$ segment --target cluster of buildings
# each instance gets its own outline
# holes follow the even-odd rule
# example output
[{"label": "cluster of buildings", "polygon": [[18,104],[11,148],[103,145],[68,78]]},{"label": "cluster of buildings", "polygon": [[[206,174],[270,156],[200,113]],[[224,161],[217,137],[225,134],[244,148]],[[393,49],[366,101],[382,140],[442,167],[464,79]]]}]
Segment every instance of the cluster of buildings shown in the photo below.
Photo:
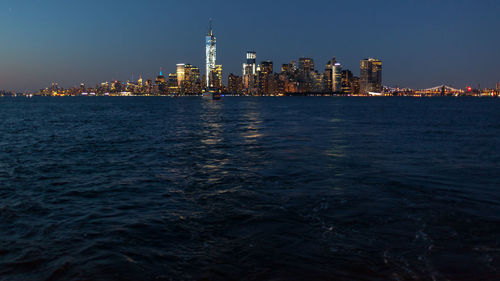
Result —
[{"label": "cluster of buildings", "polygon": [[445,85],[423,90],[384,88],[382,84],[382,60],[369,58],[360,61],[360,77],[355,76],[349,69],[345,69],[334,57],[325,64],[323,73],[317,70],[313,59],[305,57],[281,65],[280,70],[275,72],[275,67],[272,61],[266,60],[257,63],[257,53],[249,50],[243,60],[241,75],[229,74],[226,86],[223,82],[223,67],[216,62],[216,39],[211,25],[205,41],[205,68],[202,74],[199,68],[191,64],[177,64],[175,72],[164,75],[161,69],[158,76],[154,79],[143,80],[141,75],[137,81],[120,81],[104,82],[92,88],[82,84],[78,87],[67,89],[60,88],[57,83],[52,83],[48,88],[41,90],[39,94],[54,96],[77,95],[142,95],[146,96],[163,95],[198,95],[208,90],[212,91],[216,90],[229,95],[246,95],[253,96],[268,95],[273,96],[296,95],[353,95],[430,96],[453,95],[500,95],[500,83],[496,84],[496,89],[474,90],[470,88],[466,90],[456,89]]},{"label": "cluster of buildings", "polygon": [[292,95],[315,94],[335,94],[358,95],[367,95],[371,92],[382,92],[382,61],[370,58],[361,61],[360,77],[355,77],[349,69],[343,69],[342,65],[334,57],[325,64],[324,72],[320,72],[315,69],[315,64],[313,58],[300,58],[296,61],[281,65],[280,71],[274,73],[274,66],[272,61],[263,61],[259,64],[256,63],[257,54],[253,50],[246,53],[246,62],[243,64],[241,76],[229,74],[226,92],[233,94],[256,95]]},{"label": "cluster of buildings", "polygon": [[226,86],[223,82],[222,65],[216,64],[216,39],[211,25],[205,41],[206,61],[204,73],[202,74],[199,68],[190,64],[177,64],[175,72],[164,76],[162,70],[155,79],[143,80],[141,76],[137,81],[119,81],[105,82],[93,87],[87,87],[83,84],[78,87],[67,89],[60,88],[57,83],[53,83],[47,88],[40,91],[40,95],[160,95],[198,95],[207,90],[217,90],[223,93],[235,95],[276,95],[331,94],[364,95],[382,91],[382,64],[380,60],[370,58],[361,61],[360,70],[360,77],[355,77],[350,70],[344,68],[334,57],[326,63],[324,72],[320,72],[315,69],[315,64],[313,58],[301,58],[296,61],[281,65],[281,70],[275,73],[273,61],[263,61],[258,65],[256,52],[252,51],[247,52],[241,75],[229,74]]}]

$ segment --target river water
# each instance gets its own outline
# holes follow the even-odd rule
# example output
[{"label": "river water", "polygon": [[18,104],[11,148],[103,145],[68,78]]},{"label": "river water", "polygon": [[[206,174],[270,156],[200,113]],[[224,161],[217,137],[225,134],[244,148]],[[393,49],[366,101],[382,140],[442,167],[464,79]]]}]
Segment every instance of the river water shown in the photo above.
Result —
[{"label": "river water", "polygon": [[0,98],[0,280],[500,280],[500,99],[478,98],[441,98],[227,97],[219,101],[209,101],[196,97],[176,98],[160,97],[40,98]]}]

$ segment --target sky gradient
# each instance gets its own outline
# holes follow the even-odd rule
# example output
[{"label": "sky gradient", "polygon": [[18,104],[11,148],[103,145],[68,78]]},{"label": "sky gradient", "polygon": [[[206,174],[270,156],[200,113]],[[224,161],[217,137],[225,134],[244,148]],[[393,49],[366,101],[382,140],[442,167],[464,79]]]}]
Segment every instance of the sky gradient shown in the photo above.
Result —
[{"label": "sky gradient", "polygon": [[217,63],[223,65],[223,76],[233,73],[241,76],[241,67],[247,50],[256,50],[258,61],[273,60],[275,71],[279,71],[281,64],[305,56],[314,58],[317,70],[323,72],[327,60],[334,56],[344,67],[352,70],[355,75],[359,75],[359,60],[369,56],[384,60],[383,84],[389,86],[427,88],[445,83],[462,88],[467,85],[493,87],[500,79],[500,1],[489,0],[477,1],[454,0],[410,1],[293,1],[289,0],[221,1],[129,1],[93,0],[79,1],[57,0],[3,0],[0,4],[2,23],[0,27],[0,52],[2,56],[0,63],[0,89],[21,91],[45,88],[54,80],[66,88],[84,82],[90,86],[104,81],[137,79],[140,73],[145,79],[153,78],[162,66],[164,73],[174,72],[176,63],[190,63],[204,69],[204,38],[208,29],[208,19],[212,16],[217,40]]}]

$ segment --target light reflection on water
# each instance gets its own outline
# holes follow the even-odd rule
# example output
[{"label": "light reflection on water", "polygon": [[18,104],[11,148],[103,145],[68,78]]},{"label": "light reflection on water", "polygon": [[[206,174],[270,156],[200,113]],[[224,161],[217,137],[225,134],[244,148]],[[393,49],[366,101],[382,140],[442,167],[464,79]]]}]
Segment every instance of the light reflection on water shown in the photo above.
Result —
[{"label": "light reflection on water", "polygon": [[499,102],[485,99],[418,99],[280,98],[226,98],[218,102],[194,98],[79,99],[3,99],[0,105],[0,230],[0,279],[13,280],[323,280],[390,280],[435,279],[494,280],[498,273],[500,220],[499,169]]}]

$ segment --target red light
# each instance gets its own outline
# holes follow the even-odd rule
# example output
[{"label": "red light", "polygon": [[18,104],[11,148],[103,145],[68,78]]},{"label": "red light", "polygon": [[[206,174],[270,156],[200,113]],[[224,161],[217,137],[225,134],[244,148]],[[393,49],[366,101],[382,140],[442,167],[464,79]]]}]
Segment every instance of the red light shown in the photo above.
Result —
[{"label": "red light", "polygon": [[472,90],[472,89],[469,85],[468,90],[470,93]]}]

